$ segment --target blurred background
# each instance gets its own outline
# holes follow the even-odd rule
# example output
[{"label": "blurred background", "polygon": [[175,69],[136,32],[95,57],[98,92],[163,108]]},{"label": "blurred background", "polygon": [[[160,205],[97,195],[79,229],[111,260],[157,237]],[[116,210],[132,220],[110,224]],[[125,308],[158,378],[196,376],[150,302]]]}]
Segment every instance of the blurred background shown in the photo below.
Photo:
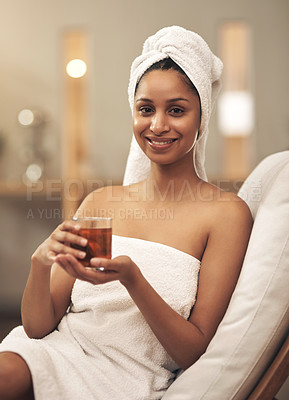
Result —
[{"label": "blurred background", "polygon": [[211,120],[206,157],[207,171],[210,181],[235,192],[252,169],[266,156],[289,148],[289,0],[177,0],[81,0],[20,0],[8,1],[0,0],[1,9],[0,20],[0,94],[1,98],[0,117],[0,207],[1,227],[0,254],[0,340],[19,319],[20,301],[29,270],[31,255],[36,248],[64,218],[70,218],[78,204],[89,191],[104,185],[121,183],[132,134],[131,115],[127,99],[127,88],[131,62],[141,52],[144,39],[164,26],[179,25],[199,33],[224,63],[223,88]]}]

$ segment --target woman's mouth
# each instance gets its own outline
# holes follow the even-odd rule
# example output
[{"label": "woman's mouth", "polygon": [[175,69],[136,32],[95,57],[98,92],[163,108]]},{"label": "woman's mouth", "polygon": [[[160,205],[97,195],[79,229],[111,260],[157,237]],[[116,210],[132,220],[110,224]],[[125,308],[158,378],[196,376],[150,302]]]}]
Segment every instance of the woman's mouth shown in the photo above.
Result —
[{"label": "woman's mouth", "polygon": [[173,144],[173,143],[179,139],[175,138],[168,138],[166,139],[162,138],[154,139],[147,137],[146,138],[148,142],[151,147],[152,148],[156,150],[164,150],[170,148]]}]

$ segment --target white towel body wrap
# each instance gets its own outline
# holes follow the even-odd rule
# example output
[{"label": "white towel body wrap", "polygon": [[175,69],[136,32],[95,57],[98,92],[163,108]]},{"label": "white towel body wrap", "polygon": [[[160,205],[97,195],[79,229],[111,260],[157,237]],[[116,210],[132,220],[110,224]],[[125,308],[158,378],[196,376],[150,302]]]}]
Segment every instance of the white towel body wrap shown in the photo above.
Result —
[{"label": "white towel body wrap", "polygon": [[[12,351],[21,355],[29,365],[32,375],[36,400],[58,399],[65,400],[156,400],[161,398],[174,377],[173,371],[178,367],[162,347],[124,287],[117,281],[102,285],[95,285],[77,280],[72,291],[72,306],[70,312],[64,316],[57,330],[40,340],[28,339],[21,327],[15,328],[0,345],[0,351]],[[146,278],[167,303],[187,320],[195,301],[200,263],[197,259],[181,251],[162,244],[131,238],[113,236],[113,257],[123,254],[130,256],[139,267]]]}]

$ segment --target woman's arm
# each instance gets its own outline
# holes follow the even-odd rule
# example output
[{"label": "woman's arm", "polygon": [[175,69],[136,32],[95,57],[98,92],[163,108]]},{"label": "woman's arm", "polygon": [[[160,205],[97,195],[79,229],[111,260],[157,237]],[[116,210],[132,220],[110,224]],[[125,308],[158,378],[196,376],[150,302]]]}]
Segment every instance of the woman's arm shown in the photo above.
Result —
[{"label": "woman's arm", "polygon": [[125,284],[131,296],[143,314],[156,336],[170,355],[182,369],[186,369],[196,361],[205,351],[226,311],[240,272],[247,246],[252,226],[252,218],[250,212],[245,203],[235,200],[226,204],[219,204],[220,208],[219,213],[214,213],[215,219],[202,260],[199,278],[197,300],[188,322],[167,305],[147,282],[143,279],[136,279],[134,283]]},{"label": "woman's arm", "polygon": [[86,244],[86,240],[82,243],[83,238],[70,232],[74,229],[79,229],[74,222],[68,221],[61,224],[50,236],[47,240],[40,245],[32,256],[31,261],[31,269],[22,299],[21,312],[23,326],[28,336],[34,338],[42,338],[53,330],[61,319],[70,303],[70,298],[71,292],[75,279],[67,274],[57,263],[54,263],[56,255],[60,253],[68,253],[80,258],[86,254],[70,247],[69,243],[73,243],[81,245]]},{"label": "woman's arm", "polygon": [[158,294],[145,279],[138,268],[128,256],[119,256],[112,260],[94,258],[90,261],[93,267],[104,267],[104,272],[97,272],[84,269],[80,263],[70,254],[56,256],[57,262],[73,276],[90,282],[94,284],[100,284],[118,279],[125,287],[162,345],[181,368],[186,369],[196,361],[206,349],[225,313],[238,278],[247,246],[252,224],[251,214],[246,205],[240,200],[220,203],[209,218],[214,217],[206,248],[202,260],[199,281],[197,300],[188,322],[170,307]]}]

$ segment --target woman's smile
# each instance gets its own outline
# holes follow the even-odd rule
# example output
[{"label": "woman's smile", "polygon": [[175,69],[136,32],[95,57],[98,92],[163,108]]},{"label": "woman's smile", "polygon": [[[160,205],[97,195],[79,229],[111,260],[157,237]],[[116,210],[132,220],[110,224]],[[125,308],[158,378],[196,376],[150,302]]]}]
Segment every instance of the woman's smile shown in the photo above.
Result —
[{"label": "woman's smile", "polygon": [[197,94],[192,91],[184,81],[179,73],[173,70],[163,71],[157,70],[150,72],[143,77],[140,82],[135,97],[135,102],[133,120],[133,128],[136,139],[140,147],[152,162],[163,164],[171,164],[181,159],[191,151],[194,145],[200,124],[200,102]]},{"label": "woman's smile", "polygon": [[178,139],[179,138],[166,138],[150,137],[146,136],[145,138],[146,138],[149,144],[152,149],[157,151],[161,150],[166,150],[170,148]]}]

